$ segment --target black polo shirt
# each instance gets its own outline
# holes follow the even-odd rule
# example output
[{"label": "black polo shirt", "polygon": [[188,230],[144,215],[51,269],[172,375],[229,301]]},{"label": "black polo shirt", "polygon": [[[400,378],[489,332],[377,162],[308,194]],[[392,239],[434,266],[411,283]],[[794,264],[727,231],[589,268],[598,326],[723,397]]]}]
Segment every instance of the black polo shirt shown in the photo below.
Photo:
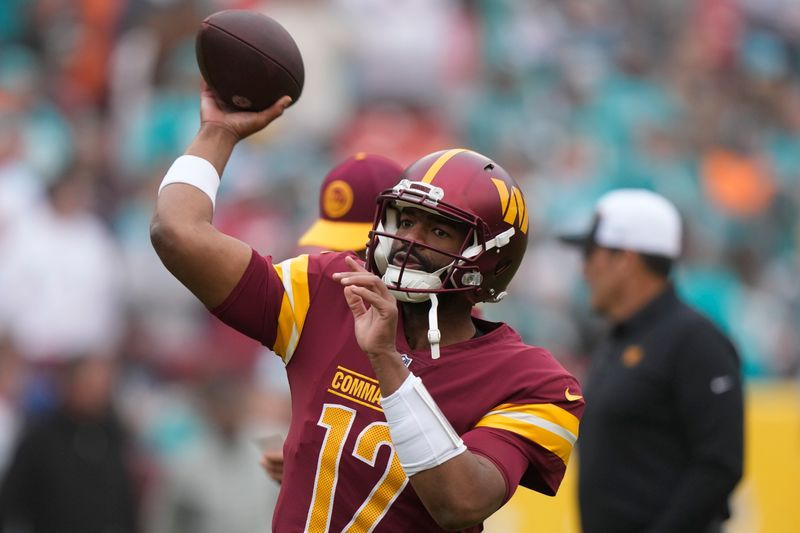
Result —
[{"label": "black polo shirt", "polygon": [[578,444],[580,462],[579,491],[581,518],[585,533],[649,532],[684,533],[709,531],[710,526],[728,517],[727,498],[741,477],[743,446],[743,405],[739,358],[731,342],[708,320],[681,302],[670,287],[632,318],[614,327],[607,341],[595,351],[583,391],[586,403]]}]

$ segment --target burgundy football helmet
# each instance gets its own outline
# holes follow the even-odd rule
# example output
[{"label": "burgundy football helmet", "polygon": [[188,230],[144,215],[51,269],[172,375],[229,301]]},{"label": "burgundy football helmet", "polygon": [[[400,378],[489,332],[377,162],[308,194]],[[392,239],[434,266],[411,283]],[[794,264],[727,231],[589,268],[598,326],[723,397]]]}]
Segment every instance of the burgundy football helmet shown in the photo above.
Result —
[{"label": "burgundy football helmet", "polygon": [[[505,289],[519,267],[527,246],[528,219],[525,199],[518,185],[504,169],[483,155],[466,149],[453,149],[430,154],[418,160],[406,169],[397,185],[378,196],[378,206],[367,252],[367,269],[382,278],[394,295],[401,301],[419,302],[427,300],[432,293],[466,292],[474,303],[484,301],[497,302],[506,295]],[[456,254],[396,235],[401,211],[405,206],[423,209],[455,221],[467,227],[466,237]],[[451,263],[432,273],[405,267],[414,247],[426,248],[453,259]],[[404,261],[399,265],[390,264],[392,245],[395,240],[403,241],[407,247]]]}]

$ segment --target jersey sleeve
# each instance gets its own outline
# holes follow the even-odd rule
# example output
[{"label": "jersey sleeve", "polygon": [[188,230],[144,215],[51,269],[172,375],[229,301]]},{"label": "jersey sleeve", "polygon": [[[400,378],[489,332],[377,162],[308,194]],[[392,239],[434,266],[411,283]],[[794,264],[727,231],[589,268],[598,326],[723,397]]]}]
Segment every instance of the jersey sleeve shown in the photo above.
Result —
[{"label": "jersey sleeve", "polygon": [[273,265],[271,257],[264,257],[253,251],[250,262],[238,284],[222,304],[211,312],[224,323],[270,348],[288,364],[293,355],[301,336],[314,291],[319,283],[321,270],[317,256],[302,255]]},{"label": "jersey sleeve", "polygon": [[506,499],[510,499],[519,484],[547,495],[555,495],[563,478],[574,446],[578,438],[580,417],[583,412],[584,404],[578,383],[569,375],[559,379],[550,394],[542,395],[541,391],[511,399],[506,403],[499,404],[481,418],[472,430],[462,437],[470,450],[491,460],[503,474],[507,487]]}]

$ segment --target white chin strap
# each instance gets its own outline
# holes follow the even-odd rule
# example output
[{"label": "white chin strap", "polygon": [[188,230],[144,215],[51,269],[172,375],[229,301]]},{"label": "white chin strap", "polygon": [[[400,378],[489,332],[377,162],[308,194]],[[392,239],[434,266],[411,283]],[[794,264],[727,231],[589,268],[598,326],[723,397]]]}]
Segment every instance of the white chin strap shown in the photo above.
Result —
[{"label": "white chin strap", "polygon": [[[438,328],[438,299],[435,293],[411,293],[401,290],[390,289],[390,293],[399,301],[414,303],[418,303],[430,300],[431,306],[428,317],[429,322],[428,339],[431,349],[431,356],[434,360],[440,357],[439,345],[441,338],[441,334]],[[451,263],[432,273],[411,269],[403,270],[402,287],[412,289],[439,289],[442,285],[440,275],[453,264]],[[400,275],[400,267],[393,265],[388,265],[382,279],[389,286],[396,285]]]},{"label": "white chin strap", "polygon": [[[431,305],[428,317],[429,322],[428,339],[431,349],[431,359],[438,359],[440,355],[439,345],[441,336],[438,326],[438,299],[435,293],[410,293],[402,290],[390,289],[390,293],[399,301],[413,303],[420,303],[430,299]],[[411,269],[403,270],[402,287],[412,289],[439,289],[442,285],[440,275],[453,264],[451,263],[432,273]],[[400,267],[393,265],[388,265],[382,279],[389,286],[396,285],[400,275]]]},{"label": "white chin strap", "polygon": [[428,317],[429,321],[429,329],[427,335],[431,350],[431,357],[435,360],[440,357],[440,346],[441,334],[438,328],[438,319],[437,315],[438,303],[438,299],[436,293],[429,293],[431,304]]}]

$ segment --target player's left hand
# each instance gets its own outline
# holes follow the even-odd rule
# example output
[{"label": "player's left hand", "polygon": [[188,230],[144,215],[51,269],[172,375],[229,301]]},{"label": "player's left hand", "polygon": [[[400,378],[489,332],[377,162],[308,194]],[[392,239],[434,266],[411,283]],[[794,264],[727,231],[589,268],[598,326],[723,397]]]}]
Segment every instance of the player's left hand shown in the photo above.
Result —
[{"label": "player's left hand", "polygon": [[369,272],[352,257],[344,259],[350,268],[350,272],[342,272],[333,274],[333,278],[341,283],[344,287],[344,295],[354,317],[356,338],[362,350],[371,358],[387,355],[398,356],[395,342],[397,323],[397,306],[396,301],[382,280],[373,274]]},{"label": "player's left hand", "polygon": [[270,478],[279,484],[282,483],[284,464],[283,454],[282,450],[268,450],[263,452],[260,464]]}]

